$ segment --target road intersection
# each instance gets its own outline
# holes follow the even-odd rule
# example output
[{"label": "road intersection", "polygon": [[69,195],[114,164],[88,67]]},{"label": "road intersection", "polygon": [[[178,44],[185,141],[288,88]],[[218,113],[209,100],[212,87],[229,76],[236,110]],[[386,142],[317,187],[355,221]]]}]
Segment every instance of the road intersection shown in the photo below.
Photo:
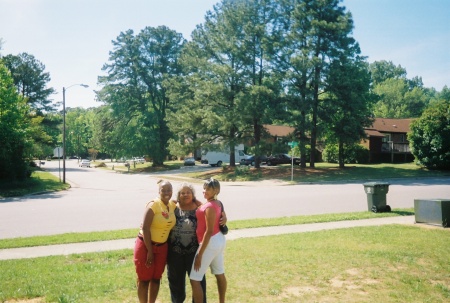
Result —
[{"label": "road intersection", "polygon": [[[66,191],[14,198],[0,199],[0,239],[41,235],[48,235],[72,232],[104,231],[133,228],[138,228],[142,218],[144,207],[147,201],[157,196],[157,181],[161,178],[169,178],[173,184],[175,193],[182,182],[193,182],[197,196],[202,201],[202,183],[195,180],[186,180],[177,176],[175,171],[169,175],[157,174],[125,174],[117,173],[111,169],[107,170],[96,168],[79,168],[76,160],[67,160],[66,165],[66,177],[73,187]],[[222,188],[219,198],[224,202],[229,220],[260,218],[282,217],[331,213],[358,212],[367,210],[367,200],[362,183],[336,184],[289,184],[278,181],[261,181],[257,182],[221,182]],[[390,182],[387,203],[393,208],[409,208],[414,206],[414,199],[450,198],[450,178],[428,178],[430,179],[381,180]],[[45,163],[45,169],[59,176],[58,160]],[[179,171],[199,168],[183,168]]]}]

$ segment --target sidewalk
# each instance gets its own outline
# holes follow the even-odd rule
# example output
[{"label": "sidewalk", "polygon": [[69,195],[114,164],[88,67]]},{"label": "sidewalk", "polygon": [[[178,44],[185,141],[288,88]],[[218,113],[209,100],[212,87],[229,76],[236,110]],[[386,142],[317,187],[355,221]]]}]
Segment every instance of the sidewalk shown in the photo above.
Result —
[{"label": "sidewalk", "polygon": [[[392,224],[415,224],[415,216],[397,216],[395,217],[390,217],[371,219],[342,221],[334,222],[293,225],[269,227],[257,228],[234,230],[230,230],[227,236],[227,240],[232,240],[244,238],[267,236],[282,234],[296,233],[356,227],[373,226]],[[100,252],[124,249],[133,249],[135,238],[131,239],[126,239],[106,241],[91,242],[55,245],[20,248],[4,249],[0,250],[0,260],[20,259],[27,258],[33,258],[58,255],[65,255],[86,253],[93,252]]]}]

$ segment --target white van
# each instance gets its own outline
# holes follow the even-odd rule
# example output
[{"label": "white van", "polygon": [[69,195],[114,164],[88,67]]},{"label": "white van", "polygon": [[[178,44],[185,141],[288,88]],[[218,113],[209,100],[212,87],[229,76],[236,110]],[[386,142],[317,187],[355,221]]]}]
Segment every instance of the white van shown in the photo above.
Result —
[{"label": "white van", "polygon": [[[212,166],[222,166],[223,163],[230,163],[230,151],[228,146],[221,149],[212,151],[203,150],[202,152],[201,163],[208,164]],[[244,147],[243,143],[235,146],[235,163],[240,163],[241,159],[245,159]]]}]

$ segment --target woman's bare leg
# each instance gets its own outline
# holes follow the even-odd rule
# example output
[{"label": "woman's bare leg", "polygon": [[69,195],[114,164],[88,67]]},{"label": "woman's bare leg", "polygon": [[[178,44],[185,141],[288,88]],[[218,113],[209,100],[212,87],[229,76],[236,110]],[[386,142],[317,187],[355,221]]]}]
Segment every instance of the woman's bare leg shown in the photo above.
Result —
[{"label": "woman's bare leg", "polygon": [[201,285],[201,281],[198,281],[190,280],[192,289],[192,294],[194,301],[194,303],[203,303],[203,289]]},{"label": "woman's bare leg", "polygon": [[148,303],[149,284],[149,281],[139,281],[137,282],[137,286],[138,298],[140,303]]},{"label": "woman's bare leg", "polygon": [[155,303],[157,298],[160,286],[160,280],[153,279],[155,280],[151,280],[150,285],[150,298],[149,302],[151,303]]},{"label": "woman's bare leg", "polygon": [[219,297],[219,301],[220,303],[224,303],[225,301],[225,296],[227,288],[227,281],[224,273],[219,275],[216,275],[217,284]]}]

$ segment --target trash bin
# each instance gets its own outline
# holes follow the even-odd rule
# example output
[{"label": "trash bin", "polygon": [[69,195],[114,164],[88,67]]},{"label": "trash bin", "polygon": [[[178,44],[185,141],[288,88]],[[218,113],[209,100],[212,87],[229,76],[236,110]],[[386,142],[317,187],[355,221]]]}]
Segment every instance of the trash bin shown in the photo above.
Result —
[{"label": "trash bin", "polygon": [[386,195],[389,189],[389,183],[381,182],[369,182],[363,184],[365,191],[367,195],[368,210],[376,213],[379,212],[390,212],[391,210],[390,206],[386,202]]}]

